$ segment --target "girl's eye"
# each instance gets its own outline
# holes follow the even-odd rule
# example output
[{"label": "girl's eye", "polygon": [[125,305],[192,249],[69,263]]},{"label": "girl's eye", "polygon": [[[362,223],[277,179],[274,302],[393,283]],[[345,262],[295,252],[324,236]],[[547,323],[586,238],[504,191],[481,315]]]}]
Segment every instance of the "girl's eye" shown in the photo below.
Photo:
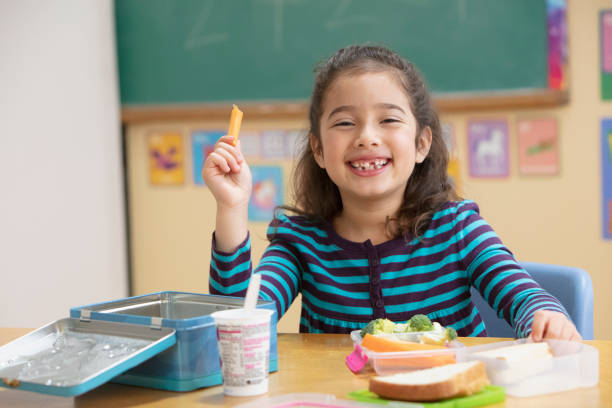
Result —
[{"label": "girl's eye", "polygon": [[340,126],[341,127],[349,126],[353,125],[353,123],[348,121],[343,121],[336,123],[332,126],[336,127]]},{"label": "girl's eye", "polygon": [[399,122],[399,119],[393,118],[387,118],[383,120],[382,123],[390,123]]}]

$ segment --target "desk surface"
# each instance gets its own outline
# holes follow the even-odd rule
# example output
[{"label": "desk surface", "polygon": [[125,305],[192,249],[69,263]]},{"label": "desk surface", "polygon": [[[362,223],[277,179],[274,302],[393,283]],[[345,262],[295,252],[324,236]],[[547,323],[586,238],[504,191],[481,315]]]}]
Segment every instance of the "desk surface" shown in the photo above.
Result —
[{"label": "desk surface", "polygon": [[[213,407],[234,406],[254,399],[289,393],[317,393],[332,394],[345,400],[348,392],[366,388],[368,384],[368,375],[353,375],[346,367],[344,361],[346,355],[352,351],[352,343],[348,335],[308,334],[278,334],[279,371],[270,375],[270,391],[264,396],[246,398],[224,397],[221,386],[217,386],[194,391],[181,393],[108,383],[78,397],[72,398],[57,397],[30,392],[0,388],[0,407],[129,407],[133,406],[146,407]],[[530,398],[519,398],[507,397],[506,404],[498,404],[490,407],[603,407],[612,405],[612,341],[586,341],[600,351],[600,374],[599,386]],[[28,332],[27,329],[5,329],[0,329],[0,346]],[[500,340],[489,338],[460,338],[465,345],[470,346]]]}]

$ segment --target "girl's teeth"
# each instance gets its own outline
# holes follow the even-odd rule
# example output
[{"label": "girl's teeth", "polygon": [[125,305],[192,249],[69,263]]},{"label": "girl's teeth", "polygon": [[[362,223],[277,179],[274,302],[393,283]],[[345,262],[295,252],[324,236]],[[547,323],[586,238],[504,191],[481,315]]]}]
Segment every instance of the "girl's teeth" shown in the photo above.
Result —
[{"label": "girl's teeth", "polygon": [[388,163],[387,162],[386,160],[375,160],[374,162],[358,163],[357,164],[351,163],[352,167],[362,170],[379,169]]}]

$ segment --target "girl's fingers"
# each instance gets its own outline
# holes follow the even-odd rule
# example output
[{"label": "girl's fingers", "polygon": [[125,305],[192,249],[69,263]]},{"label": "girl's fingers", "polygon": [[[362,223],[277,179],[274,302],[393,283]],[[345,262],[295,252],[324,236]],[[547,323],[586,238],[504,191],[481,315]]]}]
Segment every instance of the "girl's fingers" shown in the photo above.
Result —
[{"label": "girl's fingers", "polygon": [[562,326],[559,335],[556,339],[564,340],[568,340],[571,338],[572,334],[572,328],[570,324],[566,320]]},{"label": "girl's fingers", "polygon": [[546,319],[542,318],[541,312],[536,312],[532,324],[532,328],[530,336],[534,342],[538,342],[542,340],[545,331],[546,325]]},{"label": "girl's fingers", "polygon": [[[214,152],[210,153],[206,160],[208,162],[213,166],[211,167],[216,167],[225,173],[230,173],[231,169],[226,159],[216,151],[212,151]],[[207,167],[209,166],[204,166]]]},{"label": "girl's fingers", "polygon": [[244,159],[241,152],[240,147],[240,140],[235,147],[233,144],[233,136],[222,136],[215,145],[215,150],[219,149],[223,149],[231,153],[235,158],[238,163],[241,163]]},{"label": "girl's fingers", "polygon": [[562,334],[564,323],[564,319],[560,318],[560,316],[549,315],[547,319],[548,322],[543,337],[544,338],[560,339]]},{"label": "girl's fingers", "polygon": [[219,149],[215,149],[214,153],[218,154],[219,156],[223,157],[229,166],[233,171],[238,172],[240,171],[240,165],[237,160],[235,156],[230,152],[229,151],[222,148],[217,148]]},{"label": "girl's fingers", "polygon": [[551,311],[542,311],[544,310],[535,312],[530,339],[535,342],[539,342],[543,339],[556,339],[576,341],[581,341],[582,338],[573,323],[562,313]]},{"label": "girl's fingers", "polygon": [[572,341],[582,341],[582,338],[579,332],[575,329],[573,334],[572,335],[570,339]]}]

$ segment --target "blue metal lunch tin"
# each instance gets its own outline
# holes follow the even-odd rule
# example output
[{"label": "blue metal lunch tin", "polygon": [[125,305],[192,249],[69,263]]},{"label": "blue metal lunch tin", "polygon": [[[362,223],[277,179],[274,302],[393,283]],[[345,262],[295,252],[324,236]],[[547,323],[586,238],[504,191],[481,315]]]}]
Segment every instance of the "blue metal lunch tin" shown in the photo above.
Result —
[{"label": "blue metal lunch tin", "polygon": [[[121,322],[146,326],[153,328],[170,328],[176,330],[176,344],[145,362],[114,378],[112,382],[176,391],[186,391],[221,384],[222,380],[215,324],[210,314],[216,311],[243,307],[243,298],[181,292],[165,291],[73,308],[70,311],[70,317],[82,320]],[[270,373],[278,370],[277,339],[276,331],[277,317],[274,302],[259,300],[256,307],[273,310],[270,331]]]}]

